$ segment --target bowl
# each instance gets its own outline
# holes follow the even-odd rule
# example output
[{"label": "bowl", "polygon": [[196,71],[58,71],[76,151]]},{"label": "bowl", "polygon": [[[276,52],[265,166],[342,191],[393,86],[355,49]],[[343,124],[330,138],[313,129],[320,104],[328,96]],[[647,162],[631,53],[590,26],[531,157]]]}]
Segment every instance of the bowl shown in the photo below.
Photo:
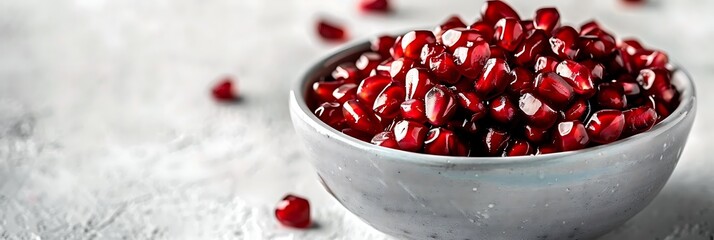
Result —
[{"label": "bowl", "polygon": [[306,146],[310,159],[324,188],[348,210],[376,229],[392,236],[405,239],[591,239],[603,235],[622,224],[647,206],[663,187],[673,171],[685,146],[696,112],[696,99],[693,81],[682,69],[674,71],[672,81],[681,92],[681,103],[671,115],[646,132],[608,144],[580,150],[535,156],[513,157],[457,157],[420,154],[380,147],[355,139],[336,130],[319,120],[308,108],[305,97],[311,83],[320,76],[328,73],[342,60],[355,58],[362,52],[369,49],[369,43],[365,41],[341,49],[314,64],[294,86],[290,94],[290,113],[296,132]]}]

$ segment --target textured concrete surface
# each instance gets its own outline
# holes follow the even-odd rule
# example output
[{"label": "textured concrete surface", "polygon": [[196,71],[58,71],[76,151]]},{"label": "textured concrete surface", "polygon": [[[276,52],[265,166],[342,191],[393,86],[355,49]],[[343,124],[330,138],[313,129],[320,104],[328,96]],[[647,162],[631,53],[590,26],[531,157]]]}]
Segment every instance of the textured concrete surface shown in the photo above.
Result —
[{"label": "textured concrete surface", "polygon": [[[310,63],[335,47],[314,38],[313,21],[320,15],[337,16],[347,24],[356,38],[418,26],[428,26],[455,12],[470,20],[476,16],[482,1],[395,1],[397,11],[389,16],[371,16],[356,13],[350,0],[159,0],[155,1],[63,0],[0,0],[0,239],[389,239],[349,214],[322,190],[291,127],[287,110],[288,87]],[[579,23],[594,16],[619,35],[638,36],[648,44],[668,51],[673,59],[687,68],[695,78],[700,96],[700,112],[682,160],[662,193],[642,213],[602,239],[714,239],[714,164],[710,162],[714,116],[709,104],[713,104],[714,55],[713,2],[708,0],[660,0],[641,8],[626,8],[611,0],[570,1],[512,1],[518,10],[531,12],[539,5],[558,5],[566,22]],[[272,207],[287,191],[306,196],[312,201],[318,227],[303,232],[279,227],[272,218]],[[214,103],[207,93],[211,83],[224,74],[237,75],[245,101],[230,105]]]}]

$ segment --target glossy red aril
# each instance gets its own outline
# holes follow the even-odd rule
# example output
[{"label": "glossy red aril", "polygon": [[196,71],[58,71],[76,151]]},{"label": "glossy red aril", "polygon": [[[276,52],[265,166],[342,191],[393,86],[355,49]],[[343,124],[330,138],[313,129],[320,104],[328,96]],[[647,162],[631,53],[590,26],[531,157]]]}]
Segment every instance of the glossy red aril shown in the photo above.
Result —
[{"label": "glossy red aril", "polygon": [[436,85],[427,92],[425,96],[425,112],[428,122],[436,126],[441,126],[447,123],[451,116],[455,113],[457,109],[457,105],[456,100],[452,92],[447,88],[441,85]]},{"label": "glossy red aril", "polygon": [[406,95],[404,85],[398,82],[394,81],[387,85],[384,89],[376,98],[372,108],[377,115],[383,119],[392,119],[399,113],[400,109],[400,105],[404,100]]},{"label": "glossy red aril", "polygon": [[624,130],[625,122],[624,114],[618,110],[601,110],[592,114],[586,125],[586,130],[591,141],[602,144],[610,143],[618,139]]},{"label": "glossy red aril", "polygon": [[668,57],[666,54],[660,51],[642,50],[632,55],[632,64],[635,69],[654,68],[665,68],[669,62]]},{"label": "glossy red aril", "polygon": [[590,69],[592,79],[594,83],[603,80],[603,78],[605,74],[605,69],[603,65],[591,59],[589,59],[579,63],[581,63],[581,64],[589,69]]},{"label": "glossy red aril", "polygon": [[391,47],[389,52],[393,59],[396,59],[404,57],[404,52],[402,48],[402,36],[398,36],[395,40],[394,45]]},{"label": "glossy red aril", "polygon": [[504,18],[499,20],[494,27],[494,39],[497,45],[509,51],[514,51],[518,45],[522,41],[525,36],[525,31],[524,33],[523,27],[518,19],[512,18]]},{"label": "glossy red aril", "polygon": [[515,50],[513,54],[515,63],[521,66],[524,66],[533,64],[538,56],[548,47],[548,38],[545,32],[541,30],[532,30],[527,36],[520,44]]},{"label": "glossy red aril", "polygon": [[558,117],[558,113],[551,107],[547,104],[535,96],[530,93],[525,93],[520,97],[519,104],[519,108],[524,115],[529,125],[536,127],[543,128],[548,128],[554,124]]},{"label": "glossy red aril", "polygon": [[519,95],[523,93],[532,91],[534,88],[534,78],[532,72],[523,68],[515,68],[512,72],[514,77],[510,84],[508,89],[511,94],[519,94]]},{"label": "glossy red aril", "polygon": [[485,152],[488,156],[498,156],[501,151],[505,148],[507,144],[510,139],[510,135],[505,131],[498,130],[494,128],[489,128],[484,136],[483,141],[483,145]]},{"label": "glossy red aril", "polygon": [[452,84],[458,81],[461,75],[455,62],[454,56],[448,52],[444,52],[440,54],[433,57],[431,57],[427,60],[427,66],[431,71],[435,77],[444,83],[450,83]]},{"label": "glossy red aril", "polygon": [[405,79],[406,99],[424,99],[426,92],[434,86],[434,84],[428,70],[423,68],[411,68],[407,73]]},{"label": "glossy red aril", "polygon": [[487,112],[487,108],[483,100],[474,93],[472,92],[458,92],[456,94],[459,105],[463,108],[474,114],[478,114],[485,115]]},{"label": "glossy red aril", "polygon": [[514,77],[506,61],[502,59],[492,58],[486,62],[481,75],[475,83],[474,87],[477,94],[483,97],[488,98],[498,95],[504,91]]},{"label": "glossy red aril", "polygon": [[416,152],[421,150],[423,146],[424,141],[426,134],[429,129],[422,124],[412,121],[405,120],[401,120],[395,124],[393,130],[395,137],[400,149],[407,151]]},{"label": "glossy red aril", "polygon": [[558,148],[553,144],[549,144],[545,145],[542,145],[537,147],[537,150],[535,155],[541,155],[545,154],[558,152]]},{"label": "glossy red aril", "polygon": [[414,60],[405,58],[401,58],[399,59],[395,59],[395,60],[391,62],[390,69],[389,73],[393,80],[400,82],[404,82],[405,78],[406,75],[409,70],[414,67],[418,65],[417,64]]},{"label": "glossy red aril", "polygon": [[344,118],[343,116],[341,104],[336,102],[324,102],[317,108],[316,108],[314,112],[317,117],[327,124],[333,127],[333,128],[340,129],[344,123]]},{"label": "glossy red aril", "polygon": [[430,58],[434,57],[443,53],[447,52],[447,50],[445,46],[439,43],[432,43],[430,44],[426,44],[422,49],[422,51],[420,57],[420,63],[423,64],[427,64]]},{"label": "glossy red aril", "polygon": [[612,83],[603,83],[598,86],[598,91],[595,97],[598,105],[602,108],[607,109],[615,109],[620,110],[624,109],[627,105],[627,99],[624,90],[620,84]]},{"label": "glossy red aril", "polygon": [[579,120],[583,120],[583,117],[589,115],[590,109],[591,109],[589,101],[583,100],[585,99],[580,98],[580,99],[575,100],[573,104],[566,110],[564,112],[564,120],[569,121]]},{"label": "glossy red aril", "polygon": [[367,12],[386,12],[390,11],[390,5],[388,0],[360,0],[359,2],[359,6],[362,11]]},{"label": "glossy red aril", "polygon": [[497,58],[510,61],[512,58],[511,53],[504,49],[496,45],[491,44],[490,47],[491,58]]},{"label": "glossy red aril", "polygon": [[478,21],[474,23],[468,28],[478,31],[479,32],[480,32],[485,41],[486,41],[490,42],[494,34],[493,24],[490,24],[482,21]]},{"label": "glossy red aril", "polygon": [[639,133],[646,131],[650,129],[656,124],[658,117],[657,112],[652,108],[648,106],[642,106],[630,109],[623,112],[625,120],[625,133],[628,135]]},{"label": "glossy red aril", "polygon": [[435,43],[436,39],[434,35],[431,31],[422,30],[410,31],[401,37],[400,47],[405,57],[410,59],[419,60],[423,46],[430,43]]},{"label": "glossy red aril", "polygon": [[324,19],[319,21],[318,22],[317,27],[317,31],[320,36],[325,40],[332,41],[339,41],[346,40],[346,33],[343,26],[333,22]]},{"label": "glossy red aril", "polygon": [[342,133],[365,142],[366,142],[370,141],[373,136],[373,133],[368,133],[351,128],[346,128],[341,130]]},{"label": "glossy red aril", "polygon": [[464,134],[472,134],[470,135],[477,134],[479,131],[481,126],[480,125],[477,121],[466,116],[466,117],[462,118],[458,118],[450,121],[447,125],[447,129],[452,129],[456,131],[458,131]]},{"label": "glossy red aril", "polygon": [[299,228],[306,228],[310,227],[311,222],[310,211],[310,205],[308,201],[304,198],[289,194],[282,199],[277,205],[275,209],[275,217],[282,225],[290,227]]},{"label": "glossy red aril", "polygon": [[586,67],[574,61],[570,60],[564,60],[556,66],[556,73],[564,78],[573,88],[575,92],[581,95],[588,97],[592,96],[595,92],[596,89],[594,88],[591,75],[591,71]]},{"label": "glossy red aril", "polygon": [[493,25],[498,21],[503,18],[512,18],[520,20],[520,18],[516,11],[512,9],[509,5],[504,2],[496,0],[490,0],[485,3],[482,7],[481,12],[482,20]]},{"label": "glossy red aril", "polygon": [[595,58],[602,58],[607,56],[611,54],[615,49],[616,43],[614,38],[608,34],[601,34],[599,35],[589,35],[581,36],[579,40],[580,42],[581,50],[585,53]]},{"label": "glossy red aril", "polygon": [[382,56],[380,54],[373,52],[368,52],[362,54],[355,63],[356,68],[360,71],[360,75],[363,76],[367,76],[384,60]]},{"label": "glossy red aril", "polygon": [[395,136],[394,133],[390,132],[382,132],[377,134],[372,138],[370,142],[375,145],[394,149],[399,149],[399,146]]},{"label": "glossy red aril", "polygon": [[476,30],[465,28],[454,28],[446,31],[442,34],[441,39],[441,43],[449,50],[453,52],[456,48],[461,47],[467,47],[477,40],[481,40],[485,41],[482,35],[482,33]]},{"label": "glossy red aril", "polygon": [[336,89],[344,84],[344,81],[320,81],[313,83],[312,88],[314,95],[317,99],[317,100],[325,102],[326,101],[334,101],[335,99],[333,93]]},{"label": "glossy red aril", "polygon": [[534,66],[534,71],[537,73],[542,73],[555,72],[556,67],[559,63],[559,62],[556,58],[549,56],[541,56],[536,59]]},{"label": "glossy red aril", "polygon": [[425,104],[424,104],[423,100],[415,99],[411,99],[405,101],[401,103],[400,108],[401,115],[403,119],[415,121],[420,123],[424,123],[427,121],[424,108]]},{"label": "glossy red aril", "polygon": [[556,28],[560,27],[560,15],[557,9],[553,8],[542,8],[537,10],[533,19],[533,25],[536,29],[540,29],[547,33],[551,33]]},{"label": "glossy red aril", "polygon": [[225,77],[215,85],[212,87],[211,91],[213,98],[219,101],[232,101],[237,100],[238,96],[236,88],[233,83],[233,79],[229,77]]},{"label": "glossy red aril", "polygon": [[343,80],[346,82],[351,83],[355,83],[360,79],[361,75],[361,71],[352,63],[345,63],[338,65],[335,69],[331,74],[332,78],[338,80]]},{"label": "glossy red aril", "polygon": [[678,92],[671,83],[671,73],[667,69],[661,68],[655,68],[653,69],[647,69],[641,70],[636,80],[646,94],[654,96],[654,98],[668,107],[673,107],[678,101]]},{"label": "glossy red aril", "polygon": [[353,83],[347,83],[340,86],[333,91],[333,97],[337,102],[342,103],[343,103],[348,100],[353,99],[356,97],[357,85]]},{"label": "glossy red aril", "polygon": [[447,30],[457,28],[464,28],[467,26],[466,25],[460,17],[456,15],[452,15],[446,20],[441,24],[434,29],[433,32],[438,42],[442,40],[442,36]]},{"label": "glossy red aril", "polygon": [[531,155],[535,153],[535,149],[534,146],[527,141],[518,139],[514,139],[516,140],[513,140],[509,143],[507,148],[504,153],[504,156],[524,156]]},{"label": "glossy red aril", "polygon": [[347,100],[343,105],[343,116],[347,124],[352,128],[359,131],[369,133],[376,133],[381,129],[381,125],[379,120],[374,114],[371,109],[356,100]]},{"label": "glossy red aril", "polygon": [[620,48],[624,50],[624,52],[631,56],[634,55],[642,50],[644,50],[644,48],[639,41],[638,41],[634,39],[623,39],[616,45]]},{"label": "glossy red aril", "polygon": [[454,61],[456,68],[460,73],[468,78],[477,78],[483,69],[484,66],[490,57],[491,51],[488,43],[482,40],[476,40],[471,47],[459,47],[455,49],[453,53]]},{"label": "glossy red aril", "polygon": [[369,106],[372,106],[375,100],[385,87],[392,82],[391,78],[387,76],[376,75],[369,77],[365,78],[359,85],[356,92],[358,99],[362,102]]},{"label": "glossy red aril", "polygon": [[583,149],[590,143],[590,139],[584,125],[580,121],[574,120],[576,121],[567,121],[558,123],[555,127],[554,132],[554,145],[561,151],[567,151]]},{"label": "glossy red aril", "polygon": [[457,156],[465,156],[469,153],[466,147],[460,140],[453,131],[445,128],[432,128],[427,134],[426,139],[424,145],[424,152],[430,154],[448,156],[448,155]]},{"label": "glossy red aril", "polygon": [[573,98],[574,94],[574,90],[562,77],[554,73],[551,72],[547,73],[541,73],[536,76],[534,84],[535,90],[537,95],[545,99],[551,103],[555,106],[560,109],[564,108]]},{"label": "glossy red aril", "polygon": [[539,128],[528,125],[526,125],[524,130],[524,134],[527,140],[531,142],[539,144],[544,142],[548,139],[549,135],[549,129],[551,128]]},{"label": "glossy red aril", "polygon": [[500,123],[507,124],[512,123],[516,118],[517,111],[514,105],[511,101],[507,95],[501,95],[491,101],[489,108],[490,117],[494,120]]},{"label": "glossy red aril", "polygon": [[395,42],[395,38],[391,36],[383,35],[371,40],[371,50],[378,53],[385,58],[390,56],[390,52],[389,54],[390,49],[394,46]]},{"label": "glossy red aril", "polygon": [[596,31],[601,29],[599,25],[596,21],[592,20],[581,25],[580,30],[580,35],[589,35]]},{"label": "glossy red aril", "polygon": [[569,26],[565,26],[556,29],[553,31],[552,36],[549,41],[552,52],[556,54],[560,59],[574,59],[578,52],[577,45],[579,37],[578,31]]}]

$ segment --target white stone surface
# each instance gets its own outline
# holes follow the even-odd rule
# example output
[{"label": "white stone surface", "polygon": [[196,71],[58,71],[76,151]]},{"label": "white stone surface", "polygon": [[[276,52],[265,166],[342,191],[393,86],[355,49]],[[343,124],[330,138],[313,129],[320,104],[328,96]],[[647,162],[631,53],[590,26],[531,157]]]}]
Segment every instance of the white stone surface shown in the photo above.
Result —
[{"label": "white stone surface", "polygon": [[[389,239],[349,214],[321,188],[292,129],[287,112],[288,88],[309,64],[335,47],[314,38],[313,22],[320,14],[335,16],[347,23],[356,39],[374,34],[431,25],[456,12],[468,19],[475,19],[482,1],[459,1],[395,0],[396,12],[389,16],[366,15],[355,12],[353,0],[116,0],[0,0],[0,239]],[[532,12],[539,5],[558,5],[566,22],[578,23],[594,17],[621,36],[639,36],[646,44],[669,51],[671,58],[685,66],[695,78],[700,96],[699,115],[684,154],[670,181],[653,203],[635,218],[602,239],[714,239],[714,165],[711,160],[714,115],[709,104],[714,104],[714,60],[714,0],[661,0],[642,8],[627,8],[612,0],[584,0],[532,1],[511,1],[520,12]],[[288,191],[310,198],[318,227],[304,232],[279,227],[272,218],[272,205]],[[235,105],[216,104],[207,91],[214,80],[225,74],[238,76],[244,101]]]}]

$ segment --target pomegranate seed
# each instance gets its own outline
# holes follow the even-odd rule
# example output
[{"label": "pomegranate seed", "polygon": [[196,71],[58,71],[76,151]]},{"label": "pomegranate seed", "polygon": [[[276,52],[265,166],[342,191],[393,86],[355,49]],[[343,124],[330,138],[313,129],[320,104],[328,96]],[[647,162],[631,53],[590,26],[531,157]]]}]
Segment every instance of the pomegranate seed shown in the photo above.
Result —
[{"label": "pomegranate seed", "polygon": [[548,39],[546,33],[541,30],[535,30],[530,32],[528,36],[521,43],[516,49],[514,53],[514,59],[515,63],[521,66],[532,65],[536,59],[536,57],[542,53],[548,46]]},{"label": "pomegranate seed", "polygon": [[505,156],[525,156],[534,154],[535,150],[533,146],[527,141],[518,139],[515,139],[511,141],[511,142],[504,153]]},{"label": "pomegranate seed", "polygon": [[355,64],[351,63],[344,63],[339,65],[338,65],[332,73],[331,75],[333,79],[339,80],[343,80],[349,83],[356,83],[360,78],[361,80],[360,71]]},{"label": "pomegranate seed", "polygon": [[372,110],[366,107],[362,104],[356,100],[347,100],[343,105],[342,113],[347,124],[352,128],[359,131],[369,133],[376,133],[381,129],[380,122],[373,113]]},{"label": "pomegranate seed", "polygon": [[581,25],[580,30],[580,35],[589,35],[596,31],[601,29],[599,24],[594,20],[591,20]]},{"label": "pomegranate seed", "polygon": [[427,121],[425,113],[424,106],[425,105],[423,101],[418,99],[411,99],[405,101],[401,103],[400,107],[401,111],[401,115],[404,119],[413,121],[421,123],[425,123]]},{"label": "pomegranate seed", "polygon": [[469,26],[469,28],[477,31],[480,32],[485,41],[490,42],[494,34],[493,24],[490,24],[482,21],[478,21]]},{"label": "pomegranate seed", "polygon": [[290,194],[288,194],[278,203],[275,209],[275,216],[280,223],[285,226],[297,228],[307,228],[311,225],[310,210],[310,205],[307,199]]},{"label": "pomegranate seed", "polygon": [[610,73],[630,73],[633,71],[631,61],[631,56],[625,53],[623,49],[616,49],[611,57],[611,59],[606,66]]},{"label": "pomegranate seed", "polygon": [[512,18],[520,20],[519,15],[507,4],[501,1],[497,1],[491,0],[493,1],[487,1],[483,6],[481,10],[481,14],[483,21],[492,25],[501,19],[506,18]]},{"label": "pomegranate seed", "polygon": [[391,55],[393,59],[398,59],[404,57],[404,51],[402,48],[402,36],[400,36],[396,38],[394,44],[390,50],[390,55]]},{"label": "pomegranate seed", "polygon": [[363,53],[358,59],[355,64],[356,68],[360,71],[360,76],[367,76],[384,60],[382,56],[379,54],[375,52],[366,52],[368,53]]},{"label": "pomegranate seed", "polygon": [[633,55],[632,62],[636,69],[653,68],[665,68],[669,62],[668,57],[664,52],[658,51],[641,50]]},{"label": "pomegranate seed", "polygon": [[586,125],[586,129],[589,137],[593,142],[604,144],[612,142],[618,139],[624,130],[625,122],[625,118],[622,112],[618,110],[601,110],[592,114]]},{"label": "pomegranate seed", "polygon": [[526,32],[530,32],[534,30],[536,30],[535,25],[534,27],[533,19],[528,19],[524,20],[521,20],[520,22],[523,27],[525,33]]},{"label": "pomegranate seed", "polygon": [[344,84],[344,81],[320,81],[313,83],[312,88],[314,95],[315,96],[316,96],[319,101],[325,102],[330,101],[334,101],[335,99],[333,95],[333,93],[336,89]]},{"label": "pomegranate seed", "polygon": [[490,52],[491,58],[497,58],[505,60],[509,60],[512,58],[508,55],[511,55],[506,50],[496,45],[491,45],[490,48]]},{"label": "pomegranate seed", "polygon": [[483,100],[476,95],[475,93],[471,92],[458,92],[456,94],[459,105],[467,110],[472,113],[479,113],[485,115],[487,112],[486,106]]},{"label": "pomegranate seed", "polygon": [[589,102],[583,99],[577,99],[564,113],[564,120],[569,121],[579,120],[583,120],[583,117],[589,115],[590,109],[591,109],[590,104]]},{"label": "pomegranate seed", "polygon": [[513,81],[511,81],[509,89],[510,94],[519,94],[519,95],[523,93],[532,91],[534,88],[533,83],[534,79],[533,74],[529,71],[523,68],[516,68],[512,70],[514,77]]},{"label": "pomegranate seed", "polygon": [[587,54],[595,58],[602,58],[607,56],[611,54],[615,50],[616,44],[615,39],[611,36],[607,34],[602,34],[598,36],[596,35],[586,35],[579,38],[582,51]]},{"label": "pomegranate seed", "polygon": [[448,51],[435,56],[428,59],[428,66],[433,74],[442,82],[451,84],[456,83],[459,79],[461,75],[455,62],[456,61],[452,55]]},{"label": "pomegranate seed", "polygon": [[642,88],[646,94],[653,95],[658,102],[663,102],[666,106],[675,105],[677,101],[677,92],[675,88],[671,84],[670,80],[671,76],[669,71],[667,69],[659,68],[653,69],[647,69],[641,70],[636,80]]},{"label": "pomegranate seed", "polygon": [[233,79],[230,77],[225,77],[215,85],[213,87],[211,91],[213,98],[219,101],[233,101],[238,99],[237,91],[233,83]]},{"label": "pomegranate seed", "polygon": [[445,21],[434,29],[433,32],[438,42],[442,39],[442,34],[446,32],[447,30],[457,28],[464,28],[467,26],[466,25],[459,16],[455,15],[452,15]]},{"label": "pomegranate seed", "polygon": [[549,128],[539,128],[528,125],[526,125],[525,128],[524,134],[526,138],[530,141],[534,143],[542,143],[546,141],[546,140],[549,136]]},{"label": "pomegranate seed", "polygon": [[650,129],[654,126],[657,121],[658,117],[657,112],[652,108],[648,106],[641,106],[639,107],[630,109],[623,112],[625,120],[625,133],[628,135],[639,133],[646,131]]},{"label": "pomegranate seed", "polygon": [[618,82],[616,83],[620,84],[623,90],[625,95],[630,96],[632,96],[639,95],[641,91],[639,86],[638,83],[634,82]]},{"label": "pomegranate seed", "polygon": [[483,69],[484,65],[488,60],[490,56],[491,52],[488,43],[482,40],[478,40],[473,42],[473,46],[469,47],[459,47],[455,49],[453,54],[457,70],[462,74],[468,78],[472,79],[478,77]]},{"label": "pomegranate seed", "polygon": [[399,113],[400,107],[401,102],[404,101],[406,95],[404,85],[398,82],[392,82],[384,88],[384,89],[378,96],[375,100],[373,107],[374,113],[383,119],[391,119],[395,117]]},{"label": "pomegranate seed", "polygon": [[577,31],[573,27],[568,26],[558,28],[553,31],[552,36],[549,41],[552,52],[556,54],[559,58],[564,59],[574,59],[578,52],[577,45],[579,35]]},{"label": "pomegranate seed", "polygon": [[388,0],[360,0],[359,5],[360,9],[365,12],[388,12],[390,11],[390,7],[389,2]]},{"label": "pomegranate seed", "polygon": [[486,153],[489,156],[496,156],[505,148],[507,144],[510,139],[510,135],[506,132],[492,128],[488,128],[483,141]]},{"label": "pomegranate seed", "polygon": [[548,128],[554,124],[558,117],[558,113],[552,108],[544,102],[529,93],[525,93],[520,97],[519,104],[519,108],[523,114],[525,114],[526,119],[529,124],[535,127],[544,128]]},{"label": "pomegranate seed", "polygon": [[558,148],[554,145],[540,145],[537,150],[536,155],[541,155],[550,153],[554,153],[558,151]]},{"label": "pomegranate seed", "polygon": [[403,53],[406,58],[418,60],[420,56],[423,46],[430,43],[435,43],[436,39],[434,35],[431,31],[421,30],[415,30],[417,31],[412,31],[406,34],[401,38],[400,47]]},{"label": "pomegranate seed", "polygon": [[339,103],[343,103],[348,100],[353,99],[356,97],[357,85],[353,83],[347,83],[340,86],[334,90],[332,94],[334,99]]},{"label": "pomegranate seed", "polygon": [[425,44],[422,50],[420,57],[420,63],[424,64],[428,64],[430,58],[435,57],[441,54],[446,52],[446,50],[447,50],[445,46],[439,43],[433,43],[429,44]]},{"label": "pomegranate seed", "polygon": [[480,129],[480,125],[476,122],[478,120],[474,120],[468,117],[464,118],[458,119],[452,120],[447,124],[447,128],[452,129],[463,132],[467,134],[477,134]]},{"label": "pomegranate seed", "polygon": [[482,37],[482,33],[476,30],[464,28],[454,28],[446,31],[442,34],[441,41],[444,46],[451,52],[460,47],[467,47],[471,46],[474,42],[479,41],[485,42],[484,38]]},{"label": "pomegranate seed", "polygon": [[382,91],[388,85],[392,82],[391,78],[387,76],[377,75],[365,78],[359,85],[356,92],[358,99],[362,102],[369,106],[373,105],[377,97]]},{"label": "pomegranate seed", "polygon": [[427,92],[425,96],[425,113],[427,118],[430,123],[436,126],[441,126],[447,123],[450,117],[455,113],[457,104],[452,92],[447,88],[442,85],[436,85]]},{"label": "pomegranate seed", "polygon": [[560,15],[556,8],[542,8],[537,10],[533,19],[532,23],[536,29],[540,29],[544,31],[549,34],[555,29],[560,27]]},{"label": "pomegranate seed", "polygon": [[551,73],[541,73],[536,76],[534,86],[537,94],[541,97],[547,100],[555,106],[563,106],[568,104],[573,97],[574,91],[572,87],[560,76],[554,73],[550,72]]},{"label": "pomegranate seed", "polygon": [[483,97],[489,98],[501,94],[509,84],[513,80],[514,76],[505,60],[496,58],[491,58],[486,63],[484,67],[480,78],[475,83],[475,92]]},{"label": "pomegranate seed", "polygon": [[595,89],[592,82],[591,71],[586,67],[574,61],[569,60],[565,60],[556,66],[556,73],[564,78],[573,88],[575,92],[579,94],[587,97],[591,96],[595,93]]},{"label": "pomegranate seed", "polygon": [[343,117],[341,104],[336,102],[324,102],[317,108],[316,108],[314,112],[317,117],[330,126],[337,129],[341,129],[344,124],[344,117]]},{"label": "pomegranate seed", "polygon": [[510,123],[514,121],[516,117],[516,110],[509,98],[505,95],[501,95],[501,96],[494,99],[491,103],[489,109],[491,118],[496,121],[502,123],[506,124]]},{"label": "pomegranate seed", "polygon": [[370,142],[375,145],[394,149],[399,149],[399,146],[395,136],[392,132],[382,132],[377,134],[372,138]]},{"label": "pomegranate seed", "polygon": [[503,18],[497,22],[494,28],[494,38],[497,45],[509,51],[514,51],[518,45],[523,39],[525,36],[522,25],[520,23],[519,19],[511,18]]},{"label": "pomegranate seed", "polygon": [[586,147],[589,143],[590,139],[586,130],[583,124],[579,121],[575,120],[576,121],[568,121],[562,122],[557,124],[556,129],[554,133],[554,143],[557,148],[561,151],[565,151],[578,150]]},{"label": "pomegranate seed", "polygon": [[421,68],[411,68],[407,73],[405,79],[406,99],[424,99],[426,92],[434,86],[434,85],[427,69]]},{"label": "pomegranate seed", "polygon": [[637,40],[633,39],[624,39],[616,45],[620,48],[624,50],[624,52],[631,56],[634,55],[642,50],[644,50],[644,47]]},{"label": "pomegranate seed", "polygon": [[387,57],[391,56],[389,52],[392,47],[394,46],[395,42],[395,38],[391,36],[385,35],[383,35],[371,40],[371,50],[375,52],[378,52],[381,56],[386,58]]},{"label": "pomegranate seed", "polygon": [[448,156],[448,155],[457,156],[464,156],[468,155],[468,151],[466,147],[459,139],[453,131],[443,128],[432,128],[427,134],[426,139],[424,145],[424,152],[430,154]]},{"label": "pomegranate seed", "polygon": [[581,64],[589,69],[590,69],[592,80],[596,82],[602,80],[604,76],[605,70],[604,66],[601,64],[593,60],[588,60],[581,62]]},{"label": "pomegranate seed", "polygon": [[555,72],[555,70],[559,62],[556,58],[548,56],[541,56],[536,59],[536,61],[534,65],[534,69],[536,73],[542,73]]},{"label": "pomegranate seed", "polygon": [[346,40],[346,33],[343,26],[333,22],[323,19],[318,21],[317,27],[317,31],[320,36],[325,40],[332,41],[341,41]]},{"label": "pomegranate seed", "polygon": [[341,130],[342,133],[347,135],[365,142],[367,142],[371,140],[372,136],[371,134],[360,131],[355,129],[350,128],[346,128]]},{"label": "pomegranate seed", "polygon": [[610,109],[616,109],[620,110],[624,109],[627,105],[627,99],[624,90],[621,85],[613,83],[603,83],[598,86],[598,91],[596,96],[596,100],[598,105],[603,108]]},{"label": "pomegranate seed", "polygon": [[421,151],[428,128],[421,124],[416,122],[405,120],[401,120],[395,124],[394,129],[394,133],[395,137],[400,149],[407,151],[416,152]]},{"label": "pomegranate seed", "polygon": [[417,64],[417,63],[410,59],[402,58],[399,59],[396,59],[391,63],[390,68],[390,76],[391,76],[393,80],[404,83],[403,82],[405,81],[405,77],[408,71],[412,68],[418,65]]}]

